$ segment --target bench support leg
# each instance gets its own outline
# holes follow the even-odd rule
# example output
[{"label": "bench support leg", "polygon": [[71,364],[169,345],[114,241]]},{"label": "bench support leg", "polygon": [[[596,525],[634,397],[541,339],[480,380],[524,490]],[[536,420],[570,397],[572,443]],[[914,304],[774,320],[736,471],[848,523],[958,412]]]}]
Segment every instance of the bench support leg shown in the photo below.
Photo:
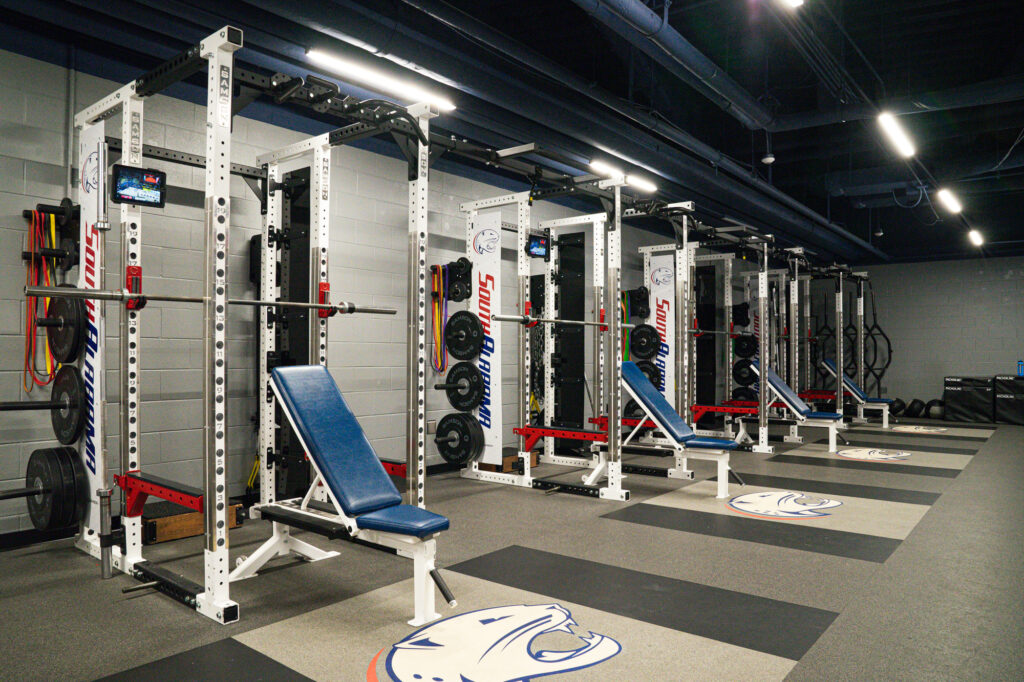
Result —
[{"label": "bench support leg", "polygon": [[787,436],[784,437],[784,442],[797,443],[803,443],[804,441],[803,437],[799,433],[799,427],[796,425],[791,425],[789,428],[789,432]]},{"label": "bench support leg", "polygon": [[852,423],[859,424],[864,424],[868,422],[868,420],[865,415],[864,408],[864,404],[858,404],[856,410],[856,417],[852,419]]},{"label": "bench support leg", "polygon": [[887,429],[889,428],[889,404],[882,405],[881,415],[882,413],[882,428]]},{"label": "bench support leg", "polygon": [[254,552],[246,558],[239,557],[234,570],[230,572],[229,580],[234,581],[254,577],[265,564],[276,557],[294,554],[309,562],[317,561],[338,556],[338,552],[322,550],[302,540],[292,537],[288,527],[272,521],[273,531],[272,536],[266,541]]},{"label": "bench support leg", "polygon": [[728,453],[724,452],[719,458],[717,464],[717,493],[716,497],[720,499],[729,497],[729,493],[728,484],[729,480],[728,476],[729,472],[729,457]]},{"label": "bench support leg", "polygon": [[829,441],[829,452],[832,454],[836,454],[837,450],[837,427],[833,425],[828,427]]},{"label": "bench support leg", "polygon": [[407,622],[413,626],[421,626],[441,617],[435,610],[435,588],[431,573],[435,568],[436,542],[433,538],[416,544],[410,548],[414,564],[414,618]]},{"label": "bench support leg", "polygon": [[688,469],[688,461],[683,449],[677,447],[675,455],[675,467],[668,470],[667,477],[677,479],[692,480],[694,476],[694,472]]}]

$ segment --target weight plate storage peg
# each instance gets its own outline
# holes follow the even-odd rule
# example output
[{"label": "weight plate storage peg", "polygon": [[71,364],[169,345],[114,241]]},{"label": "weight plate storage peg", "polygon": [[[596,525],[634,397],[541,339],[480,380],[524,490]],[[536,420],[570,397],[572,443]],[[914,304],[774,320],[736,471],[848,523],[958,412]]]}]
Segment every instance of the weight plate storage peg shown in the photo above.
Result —
[{"label": "weight plate storage peg", "polygon": [[63,365],[76,362],[85,344],[86,338],[86,313],[84,300],[67,297],[55,297],[50,299],[46,316],[40,325],[46,327],[46,335],[50,350],[56,360]]},{"label": "weight plate storage peg", "polygon": [[749,334],[741,334],[734,339],[734,352],[737,357],[746,359],[754,356],[758,350],[758,342],[756,336]]},{"label": "weight plate storage peg", "polygon": [[464,361],[453,365],[449,371],[444,383],[436,385],[444,388],[449,402],[454,409],[462,411],[471,411],[480,405],[484,396],[484,384],[481,372],[473,363]]},{"label": "weight plate storage peg", "polygon": [[752,367],[752,361],[749,359],[742,359],[735,364],[733,368],[733,377],[737,384],[744,387],[749,386],[757,380],[757,376]]},{"label": "weight plate storage peg", "polygon": [[483,430],[479,422],[472,414],[464,412],[446,414],[438,423],[435,440],[438,450],[443,459],[450,464],[461,466],[482,453],[484,445],[484,437]]},{"label": "weight plate storage peg", "polygon": [[445,326],[445,343],[447,350],[455,359],[464,361],[474,359],[479,355],[484,339],[483,327],[479,319],[474,313],[467,311],[458,311],[451,316]]},{"label": "weight plate storage peg", "polygon": [[629,334],[629,348],[631,357],[638,360],[649,360],[655,356],[661,343],[660,337],[656,328],[647,324],[641,324],[632,329]]},{"label": "weight plate storage peg", "polygon": [[78,368],[65,364],[58,371],[53,383],[50,402],[54,404],[50,410],[52,426],[57,440],[64,445],[70,445],[76,442],[83,431],[87,413],[86,397],[82,378]]}]

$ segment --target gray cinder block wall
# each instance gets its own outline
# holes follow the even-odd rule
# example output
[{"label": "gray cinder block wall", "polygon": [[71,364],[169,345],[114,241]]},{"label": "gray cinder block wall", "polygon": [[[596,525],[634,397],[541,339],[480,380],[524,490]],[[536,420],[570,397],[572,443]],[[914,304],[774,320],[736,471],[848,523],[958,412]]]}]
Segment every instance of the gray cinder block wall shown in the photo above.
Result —
[{"label": "gray cinder block wall", "polygon": [[877,266],[867,268],[872,281],[880,324],[892,340],[894,350],[893,361],[883,382],[889,396],[908,400],[942,398],[944,376],[991,376],[997,374],[1016,374],[1017,361],[1024,359],[1024,256]]},{"label": "gray cinder block wall", "polygon": [[[330,275],[333,298],[398,308],[397,318],[335,317],[330,321],[329,367],[381,458],[404,460],[407,191],[404,162],[361,149],[338,148],[333,155]],[[27,232],[20,212],[40,202],[53,203],[65,196],[66,100],[53,96],[68,77],[64,68],[0,50],[0,314],[0,400],[44,400],[49,388],[25,395],[21,388],[25,269],[19,257]],[[154,474],[198,485],[202,481],[201,397],[202,325],[199,307],[151,302],[142,315],[142,466]],[[202,210],[170,203],[163,211],[144,210],[142,260],[145,291],[201,296],[203,253]],[[251,309],[232,310],[229,326],[229,471],[234,495],[242,490],[255,453],[254,414],[258,342]],[[465,223],[458,208],[462,201],[506,194],[509,190],[434,170],[430,177],[430,263],[446,262],[464,254]],[[145,143],[204,154],[205,109],[184,101],[158,95],[145,101]],[[56,445],[46,412],[9,412],[0,417],[0,487],[20,486],[28,457],[34,449]],[[253,297],[256,291],[248,282],[248,240],[262,228],[258,200],[239,178],[232,178],[232,220],[229,282],[232,296]],[[232,161],[254,165],[257,155],[305,138],[306,134],[238,116],[234,122]],[[503,348],[505,427],[511,441],[517,368],[514,342]],[[107,95],[122,84],[75,73],[76,111]],[[169,185],[203,190],[203,171],[146,159],[147,166],[167,171]],[[107,418],[109,462],[117,465],[117,372],[111,368],[106,376],[111,403]],[[507,254],[516,247],[513,234],[503,234],[506,255],[502,275],[504,313],[515,308],[515,269]],[[30,528],[22,500],[0,501],[0,532]],[[115,224],[107,244],[109,287],[120,287],[118,229]],[[108,367],[116,367],[118,307],[107,307]],[[533,207],[534,221],[573,215],[566,207],[540,202]],[[428,392],[428,419],[438,419],[450,409],[442,392]],[[108,135],[119,136],[120,119],[108,121]],[[429,462],[440,461],[431,442]]]},{"label": "gray cinder block wall", "polygon": [[[915,397],[925,401],[942,397],[944,376],[992,376],[996,374],[1015,374],[1017,361],[1024,359],[1024,256],[870,266],[865,268],[871,279],[879,323],[891,340],[893,348],[892,362],[882,382],[884,396],[909,401]],[[833,284],[815,281],[813,296],[815,315],[822,316],[822,302],[827,300],[826,311],[830,325],[834,319]],[[845,324],[850,322],[854,287],[847,284],[844,308]],[[867,322],[871,322],[870,296],[866,296],[865,311]]]}]

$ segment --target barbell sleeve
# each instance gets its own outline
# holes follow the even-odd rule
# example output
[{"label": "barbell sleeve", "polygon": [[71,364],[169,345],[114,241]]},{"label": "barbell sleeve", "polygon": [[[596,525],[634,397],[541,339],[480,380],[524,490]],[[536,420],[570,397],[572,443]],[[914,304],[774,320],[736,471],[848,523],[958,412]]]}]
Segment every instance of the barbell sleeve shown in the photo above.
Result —
[{"label": "barbell sleeve", "polygon": [[41,317],[36,319],[36,325],[39,327],[63,327],[64,323],[63,318]]},{"label": "barbell sleeve", "polygon": [[460,440],[460,436],[456,434],[452,434],[447,436],[441,437],[437,437],[434,439],[435,443],[448,443],[457,442]]}]

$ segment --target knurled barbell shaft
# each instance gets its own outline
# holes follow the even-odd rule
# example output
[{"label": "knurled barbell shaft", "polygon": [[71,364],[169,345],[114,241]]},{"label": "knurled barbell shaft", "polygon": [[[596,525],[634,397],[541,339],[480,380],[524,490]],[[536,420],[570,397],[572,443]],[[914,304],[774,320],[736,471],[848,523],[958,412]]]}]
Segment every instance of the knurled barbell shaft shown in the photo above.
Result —
[{"label": "knurled barbell shaft", "polygon": [[[491,320],[505,322],[514,322],[522,324],[531,324],[535,323],[583,326],[608,327],[610,323],[597,321],[539,318],[522,315],[507,315],[493,314]],[[632,328],[636,326],[632,324],[621,324],[621,328]]]},{"label": "knurled barbell shaft", "polygon": [[[45,297],[62,297],[114,301],[124,301],[144,299],[152,301],[195,303],[204,303],[207,299],[203,297],[177,296],[162,294],[136,294],[125,291],[80,289],[65,287],[33,287],[25,286],[26,296]],[[398,310],[391,308],[364,306],[348,302],[341,302],[334,304],[325,304],[304,302],[237,299],[229,299],[228,304],[256,307],[283,307],[334,310],[345,314],[356,313],[390,315],[396,315]]]},{"label": "knurled barbell shaft", "polygon": [[70,403],[67,401],[14,401],[12,402],[4,402],[0,403],[0,412],[5,411],[51,410],[54,409],[63,409],[70,408]]}]

